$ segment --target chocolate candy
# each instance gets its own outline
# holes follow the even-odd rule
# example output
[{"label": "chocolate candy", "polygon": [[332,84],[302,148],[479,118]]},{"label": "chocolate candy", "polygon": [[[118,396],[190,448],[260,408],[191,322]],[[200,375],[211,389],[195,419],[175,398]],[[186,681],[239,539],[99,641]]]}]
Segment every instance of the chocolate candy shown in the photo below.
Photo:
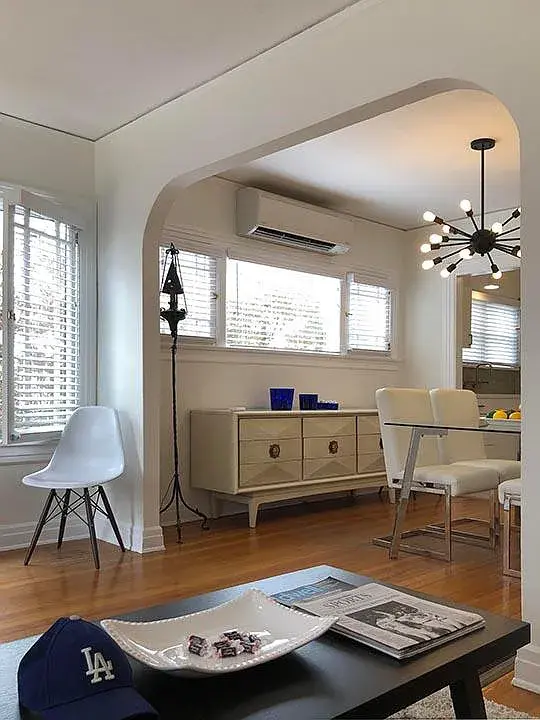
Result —
[{"label": "chocolate candy", "polygon": [[209,648],[208,643],[206,639],[199,636],[193,635],[188,638],[188,651],[193,654],[200,656],[207,654]]},{"label": "chocolate candy", "polygon": [[235,657],[238,655],[238,651],[236,647],[232,645],[227,646],[219,648],[218,653],[221,658],[231,657]]},{"label": "chocolate candy", "polygon": [[211,646],[213,651],[218,658],[235,657],[240,654],[245,653],[254,654],[260,650],[262,643],[260,639],[256,634],[241,632],[237,630],[228,630],[218,636],[214,636],[208,639],[195,635],[191,635],[188,639],[188,651],[193,654],[200,656],[208,655]]},{"label": "chocolate candy", "polygon": [[206,644],[202,645],[194,644],[189,644],[188,647],[188,651],[193,654],[200,656],[204,656],[207,652],[208,648]]},{"label": "chocolate candy", "polygon": [[191,635],[188,639],[188,643],[191,644],[198,645],[202,645],[207,644],[207,642],[205,638],[199,636],[193,635]]}]

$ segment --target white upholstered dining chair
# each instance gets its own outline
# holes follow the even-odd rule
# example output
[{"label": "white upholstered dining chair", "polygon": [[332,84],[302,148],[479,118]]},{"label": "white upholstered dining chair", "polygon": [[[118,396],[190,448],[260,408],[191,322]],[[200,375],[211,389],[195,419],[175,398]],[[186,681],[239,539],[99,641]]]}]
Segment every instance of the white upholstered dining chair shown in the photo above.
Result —
[{"label": "white upholstered dining chair", "polygon": [[[500,482],[521,477],[521,463],[517,460],[488,458],[485,447],[483,433],[478,432],[454,431],[439,440],[440,449],[444,460],[448,462],[492,469],[496,471]],[[433,413],[436,422],[452,425],[479,427],[480,421],[480,416],[477,396],[473,391],[461,389],[442,388],[430,390],[430,395]]]},{"label": "white upholstered dining chair", "polygon": [[[95,567],[99,570],[100,564],[94,520],[97,511],[108,518],[121,550],[125,551],[121,535],[103,485],[122,475],[124,468],[124,453],[117,411],[111,408],[100,406],[90,406],[77,408],[67,422],[50,462],[45,468],[24,477],[22,481],[27,486],[50,490],[24,560],[25,566],[29,563],[45,524],[59,517],[60,521],[57,548],[61,547],[68,515],[72,513],[77,515],[88,527]],[[77,511],[83,506],[85,510],[85,518]]]},{"label": "white upholstered dining chair", "polygon": [[[440,525],[430,525],[403,533],[404,541],[400,546],[403,550],[450,561],[452,556],[452,536],[460,540],[485,543],[494,548],[496,527],[495,522],[496,489],[499,481],[498,473],[493,468],[457,463],[446,463],[441,461],[437,438],[424,437],[421,442],[415,470],[412,489],[416,492],[442,495],[444,499],[444,523]],[[434,420],[429,391],[425,389],[397,388],[383,388],[376,391],[376,398],[389,489],[400,489],[411,435],[411,428],[385,425],[388,422],[411,422],[433,424]],[[489,490],[492,497],[489,537],[479,536],[473,533],[453,531],[451,514],[452,498]],[[444,552],[429,547],[410,544],[409,538],[425,534],[439,537],[444,534]],[[391,536],[373,539],[375,544],[387,547],[391,545]]]}]

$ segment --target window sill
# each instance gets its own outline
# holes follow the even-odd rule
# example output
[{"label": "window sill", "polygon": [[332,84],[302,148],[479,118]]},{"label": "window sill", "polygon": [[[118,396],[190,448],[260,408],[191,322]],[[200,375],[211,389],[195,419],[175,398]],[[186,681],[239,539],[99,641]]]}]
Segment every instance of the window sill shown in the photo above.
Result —
[{"label": "window sill", "polygon": [[[269,350],[254,348],[243,348],[225,347],[179,339],[178,350],[178,355],[182,362],[226,364],[227,363],[238,363],[257,365],[283,365],[303,367],[312,367],[316,366],[357,369],[397,371],[401,364],[400,360],[383,353],[379,355],[369,351],[353,351],[347,354],[297,352],[284,350]],[[168,359],[170,348],[170,338],[162,334],[161,339],[162,360]]]},{"label": "window sill", "polygon": [[17,445],[0,446],[0,466],[10,465],[45,464],[49,462],[56,447],[56,442],[47,441],[43,442],[22,443]]}]

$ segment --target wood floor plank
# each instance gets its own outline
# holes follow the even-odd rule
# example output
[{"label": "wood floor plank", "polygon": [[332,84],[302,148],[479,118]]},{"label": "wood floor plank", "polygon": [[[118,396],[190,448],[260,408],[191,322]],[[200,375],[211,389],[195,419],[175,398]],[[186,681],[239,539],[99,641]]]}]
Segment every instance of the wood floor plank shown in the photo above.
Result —
[{"label": "wood floor plank", "polygon": [[[0,554],[0,641],[7,641],[43,631],[60,615],[78,614],[89,619],[97,619],[313,565],[329,564],[395,584],[512,617],[521,617],[520,580],[503,577],[500,553],[456,542],[453,564],[403,553],[397,561],[390,561],[386,550],[371,545],[371,537],[388,533],[392,525],[393,508],[384,497],[369,495],[358,498],[306,503],[287,508],[261,511],[258,528],[248,529],[245,515],[229,517],[214,521],[209,532],[202,531],[196,522],[184,527],[184,544],[177,545],[172,528],[166,531],[166,551],[142,556],[128,552],[123,555],[112,545],[100,543],[101,571],[94,571],[88,541],[66,541],[59,552],[54,545],[38,546],[30,566],[23,567],[24,549]],[[492,684],[486,694],[497,702],[540,716],[540,696],[511,687],[509,675]],[[406,527],[413,527],[441,518],[441,503],[430,496],[412,502]],[[486,502],[471,499],[454,503],[456,515],[485,517]]]}]

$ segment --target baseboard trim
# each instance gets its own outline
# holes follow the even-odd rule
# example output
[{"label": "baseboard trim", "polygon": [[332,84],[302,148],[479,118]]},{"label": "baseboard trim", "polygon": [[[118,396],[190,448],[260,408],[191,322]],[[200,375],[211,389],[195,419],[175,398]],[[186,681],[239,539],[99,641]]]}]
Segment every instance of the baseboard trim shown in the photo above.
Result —
[{"label": "baseboard trim", "polygon": [[[143,554],[160,551],[165,549],[162,529],[160,526],[150,527],[133,526],[129,524],[119,522],[118,525],[126,549]],[[108,519],[103,517],[96,520],[96,533],[99,539],[118,546],[116,538]]]},{"label": "baseboard trim", "polygon": [[[33,522],[22,523],[9,525],[0,525],[0,551],[7,551],[16,549],[27,548],[31,541],[37,523],[37,519]],[[72,522],[68,518],[64,537],[64,541],[79,539],[88,538],[88,531],[85,525],[81,521]],[[56,543],[58,538],[59,526],[59,521],[48,524],[44,527],[39,540],[39,545]]]},{"label": "baseboard trim", "polygon": [[512,683],[515,686],[535,693],[540,694],[540,647],[531,643],[518,651],[515,664],[515,671]]}]

